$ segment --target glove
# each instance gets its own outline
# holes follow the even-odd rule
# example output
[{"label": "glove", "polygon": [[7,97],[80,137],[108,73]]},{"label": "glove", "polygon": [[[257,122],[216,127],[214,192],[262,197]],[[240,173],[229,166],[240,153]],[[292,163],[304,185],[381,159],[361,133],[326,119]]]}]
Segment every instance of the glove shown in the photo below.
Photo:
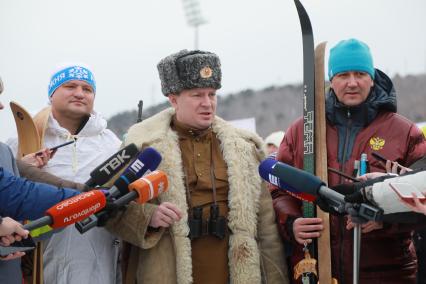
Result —
[{"label": "glove", "polygon": [[362,182],[358,182],[351,184],[343,184],[335,186],[336,187],[332,188],[346,196],[345,197],[344,200],[349,203],[355,203],[359,204],[363,203],[367,203],[375,205],[374,201],[370,195],[369,197],[369,192],[367,188],[378,182],[382,182],[386,179],[392,176],[383,176],[373,179]]},{"label": "glove", "polygon": [[315,203],[322,211],[335,215],[342,216],[346,214],[344,214],[339,212],[334,209],[334,207],[330,206],[326,199],[323,198],[319,196],[315,201]]},{"label": "glove", "polygon": [[365,199],[362,190],[364,187],[364,183],[362,182],[358,182],[356,183],[344,184],[340,184],[333,187],[334,190],[344,195],[344,201],[350,203],[365,203]]},{"label": "glove", "polygon": [[366,203],[367,201],[364,194],[364,190],[362,189],[350,194],[345,196],[344,201],[350,203],[356,203],[358,204],[362,203]]},{"label": "glove", "polygon": [[360,182],[356,182],[358,183],[354,183],[340,184],[332,187],[332,189],[339,193],[340,193],[345,196],[350,195],[358,191],[360,187],[359,186]]}]

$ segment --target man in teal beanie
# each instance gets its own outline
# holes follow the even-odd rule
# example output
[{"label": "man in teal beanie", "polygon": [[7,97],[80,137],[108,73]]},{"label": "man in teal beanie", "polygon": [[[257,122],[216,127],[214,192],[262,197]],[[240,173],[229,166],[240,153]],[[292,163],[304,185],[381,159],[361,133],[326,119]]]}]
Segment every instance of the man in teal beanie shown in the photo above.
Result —
[{"label": "man in teal beanie", "polygon": [[[386,172],[385,165],[374,158],[370,153],[378,152],[389,159],[407,166],[426,155],[426,142],[420,130],[414,123],[396,113],[396,93],[392,82],[388,76],[374,67],[373,60],[369,47],[364,43],[356,39],[348,39],[340,42],[330,50],[328,73],[331,85],[326,101],[327,135],[327,154],[328,166],[340,170],[349,175],[355,175],[357,170],[354,166],[356,160],[360,160],[361,154],[367,154],[370,172]],[[364,284],[387,283],[416,283],[416,273],[417,267],[415,254],[410,251],[411,233],[419,224],[394,224],[370,221],[361,225],[362,235],[359,282]],[[312,242],[313,238],[319,237],[323,228],[323,220],[319,218],[302,218],[301,200],[276,189],[271,192],[274,200],[274,208],[278,217],[280,233],[285,240],[295,243],[291,259],[292,266],[296,265],[303,257],[303,244]],[[330,216],[330,227],[332,263],[332,273],[339,283],[352,283],[353,237],[353,229],[354,225],[349,216]],[[277,160],[299,168],[303,168],[303,122],[301,117],[289,127],[278,151]],[[346,182],[342,177],[330,172],[327,185],[332,187]],[[300,278],[293,283],[300,283]]]},{"label": "man in teal beanie", "polygon": [[367,73],[374,80],[374,72],[373,59],[368,46],[364,43],[356,39],[349,39],[341,41],[335,46],[331,49],[330,53],[329,62],[329,70],[328,74],[331,81],[336,74],[348,71],[359,71]]}]

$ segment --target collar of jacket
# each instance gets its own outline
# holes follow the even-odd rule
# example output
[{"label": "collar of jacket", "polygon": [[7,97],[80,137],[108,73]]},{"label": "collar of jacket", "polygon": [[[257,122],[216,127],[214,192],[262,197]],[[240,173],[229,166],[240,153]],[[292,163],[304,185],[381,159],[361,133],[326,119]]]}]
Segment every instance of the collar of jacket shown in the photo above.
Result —
[{"label": "collar of jacket", "polygon": [[396,112],[397,110],[396,91],[390,78],[384,73],[378,69],[375,69],[375,74],[374,87],[372,88],[367,100],[360,105],[355,107],[348,107],[339,102],[333,90],[330,88],[326,101],[326,115],[329,122],[333,125],[346,125],[348,110],[351,114],[351,118],[356,125],[364,127],[370,124],[376,117],[379,112],[382,111]]},{"label": "collar of jacket", "polygon": [[86,137],[95,136],[99,134],[106,129],[107,125],[107,121],[99,114],[97,112],[93,111],[90,115],[89,119],[87,121],[81,129],[77,135],[71,135],[68,130],[62,127],[57,120],[53,116],[51,112],[48,120],[46,132],[49,132],[56,136],[56,135],[64,137],[68,137],[72,136],[77,137]]},{"label": "collar of jacket", "polygon": [[[257,233],[257,214],[259,210],[259,199],[262,183],[258,173],[259,161],[265,157],[263,142],[256,134],[244,130],[238,129],[216,116],[212,125],[213,132],[218,136],[224,159],[227,163],[230,189],[228,205],[230,209],[228,215],[228,226],[232,232],[229,242],[229,257],[231,281],[235,283],[247,283],[247,277],[251,277],[250,283],[260,283],[261,276],[259,260],[260,256],[255,237]],[[187,215],[188,205],[185,197],[184,176],[182,165],[181,153],[176,132],[171,129],[170,124],[175,111],[169,108],[131,127],[128,132],[125,144],[134,143],[141,148],[149,146],[153,147],[160,152],[163,158],[159,168],[167,173],[169,181],[169,190],[159,196],[161,202],[167,201],[176,204],[184,213],[184,217],[171,228],[176,248],[176,267],[178,283],[190,283],[192,279],[191,243],[188,237],[189,229],[187,223]]]}]

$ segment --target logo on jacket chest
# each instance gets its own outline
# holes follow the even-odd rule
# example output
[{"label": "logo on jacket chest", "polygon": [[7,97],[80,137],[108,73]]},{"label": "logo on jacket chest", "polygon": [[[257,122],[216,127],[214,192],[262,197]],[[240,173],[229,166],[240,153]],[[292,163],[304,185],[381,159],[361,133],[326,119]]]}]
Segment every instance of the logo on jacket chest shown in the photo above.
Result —
[{"label": "logo on jacket chest", "polygon": [[385,140],[383,138],[377,137],[371,137],[369,143],[372,150],[377,151],[383,149],[383,148],[385,144]]}]

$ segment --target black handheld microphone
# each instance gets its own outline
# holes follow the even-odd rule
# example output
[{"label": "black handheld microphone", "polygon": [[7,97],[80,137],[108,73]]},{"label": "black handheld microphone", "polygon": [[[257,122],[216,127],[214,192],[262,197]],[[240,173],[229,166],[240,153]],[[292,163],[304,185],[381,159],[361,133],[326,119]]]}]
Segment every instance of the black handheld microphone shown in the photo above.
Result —
[{"label": "black handheld microphone", "polygon": [[121,149],[111,156],[105,161],[91,172],[89,180],[86,181],[85,184],[90,187],[93,187],[97,185],[102,185],[109,181],[112,177],[118,173],[121,169],[137,155],[138,149],[136,145],[132,143]]}]

